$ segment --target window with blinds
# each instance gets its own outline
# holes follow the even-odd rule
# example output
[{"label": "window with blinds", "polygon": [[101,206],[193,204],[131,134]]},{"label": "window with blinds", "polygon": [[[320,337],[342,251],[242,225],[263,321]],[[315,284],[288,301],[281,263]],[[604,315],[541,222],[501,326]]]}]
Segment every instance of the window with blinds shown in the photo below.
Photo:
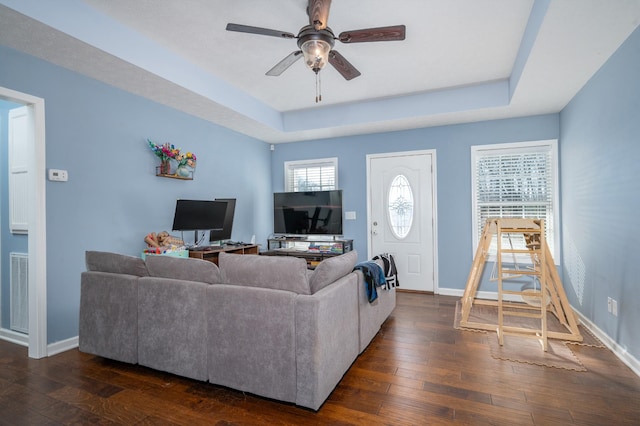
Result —
[{"label": "window with blinds", "polygon": [[332,190],[337,188],[337,176],[338,162],[337,158],[330,158],[326,159],[295,161],[291,161],[285,162],[285,191],[290,192],[309,191]]},{"label": "window with blinds", "polygon": [[[477,246],[487,219],[496,217],[544,219],[546,240],[555,261],[559,260],[555,249],[558,245],[558,235],[556,235],[558,187],[557,176],[557,142],[553,140],[507,144],[476,146],[472,147],[472,179],[474,250]],[[505,237],[502,247],[525,248],[523,237],[515,235]],[[494,237],[490,250],[490,256],[495,256],[497,242]]]}]

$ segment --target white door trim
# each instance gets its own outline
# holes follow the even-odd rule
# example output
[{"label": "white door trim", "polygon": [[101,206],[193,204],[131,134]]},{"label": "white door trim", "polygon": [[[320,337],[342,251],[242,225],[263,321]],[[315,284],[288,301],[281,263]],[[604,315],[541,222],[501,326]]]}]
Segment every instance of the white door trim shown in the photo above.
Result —
[{"label": "white door trim", "polygon": [[33,109],[34,123],[34,144],[28,148],[29,164],[28,194],[29,210],[29,230],[28,239],[29,267],[29,339],[28,356],[32,358],[42,358],[47,356],[47,292],[46,269],[46,172],[45,149],[45,108],[44,99],[33,96],[6,88],[0,86],[0,98],[13,102],[29,106]]},{"label": "white door trim", "polygon": [[421,150],[394,152],[375,154],[366,154],[366,180],[367,202],[367,247],[369,260],[373,255],[372,250],[371,231],[371,219],[372,213],[370,193],[371,194],[370,166],[371,159],[395,157],[411,155],[430,155],[432,166],[431,175],[432,191],[433,245],[432,249],[433,257],[433,266],[434,294],[439,294],[438,254],[437,213],[437,173],[436,150],[432,149],[429,150]]}]

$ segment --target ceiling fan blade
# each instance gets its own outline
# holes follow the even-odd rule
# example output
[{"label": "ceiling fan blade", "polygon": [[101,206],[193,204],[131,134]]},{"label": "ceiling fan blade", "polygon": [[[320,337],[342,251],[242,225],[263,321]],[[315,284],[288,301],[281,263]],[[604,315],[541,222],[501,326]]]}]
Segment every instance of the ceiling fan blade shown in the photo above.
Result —
[{"label": "ceiling fan blade", "polygon": [[397,26],[380,27],[341,32],[338,38],[342,43],[376,42],[374,41],[394,41],[405,40],[406,25],[395,25]]},{"label": "ceiling fan blade", "polygon": [[357,77],[362,74],[350,63],[338,52],[336,50],[332,50],[329,54],[329,62],[346,80],[350,80]]},{"label": "ceiling fan blade", "polygon": [[270,70],[265,75],[272,76],[279,76],[294,63],[303,56],[302,51],[298,50],[293,52],[286,57],[277,64]]},{"label": "ceiling fan blade", "polygon": [[226,27],[226,31],[231,31],[247,33],[262,35],[272,36],[282,38],[293,38],[297,37],[293,34],[288,32],[256,27],[238,24],[228,23]]},{"label": "ceiling fan blade", "polygon": [[329,11],[331,3],[331,0],[309,0],[307,11],[309,18],[310,25],[316,30],[320,30],[326,28],[327,26]]}]

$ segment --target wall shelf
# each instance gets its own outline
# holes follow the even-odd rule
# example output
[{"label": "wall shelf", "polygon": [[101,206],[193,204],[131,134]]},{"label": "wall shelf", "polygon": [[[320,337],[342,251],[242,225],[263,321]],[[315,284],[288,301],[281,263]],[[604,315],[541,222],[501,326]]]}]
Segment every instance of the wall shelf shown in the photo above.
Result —
[{"label": "wall shelf", "polygon": [[166,174],[160,173],[161,166],[157,166],[156,169],[156,176],[159,177],[169,178],[183,180],[193,180],[194,172],[194,170],[189,170],[189,175],[187,176],[183,176],[176,174],[178,173],[172,174]]}]

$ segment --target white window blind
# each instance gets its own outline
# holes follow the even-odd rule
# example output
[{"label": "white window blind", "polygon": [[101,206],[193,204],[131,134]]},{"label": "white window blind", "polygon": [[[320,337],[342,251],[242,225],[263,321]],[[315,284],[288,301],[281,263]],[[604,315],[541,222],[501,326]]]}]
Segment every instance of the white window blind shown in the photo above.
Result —
[{"label": "white window blind", "polygon": [[330,158],[326,159],[295,161],[291,161],[285,162],[285,191],[289,192],[306,191],[332,190],[337,188],[337,176],[338,162],[337,158]]},{"label": "white window blind", "polygon": [[[487,219],[496,217],[544,219],[546,240],[555,261],[559,261],[555,251],[558,236],[555,231],[557,220],[557,168],[556,141],[539,141],[521,143],[478,146],[472,147],[472,179],[474,245],[475,250]],[[502,243],[504,247],[525,248],[522,235],[507,235]],[[497,245],[494,237],[490,250],[490,255],[495,255]]]}]

